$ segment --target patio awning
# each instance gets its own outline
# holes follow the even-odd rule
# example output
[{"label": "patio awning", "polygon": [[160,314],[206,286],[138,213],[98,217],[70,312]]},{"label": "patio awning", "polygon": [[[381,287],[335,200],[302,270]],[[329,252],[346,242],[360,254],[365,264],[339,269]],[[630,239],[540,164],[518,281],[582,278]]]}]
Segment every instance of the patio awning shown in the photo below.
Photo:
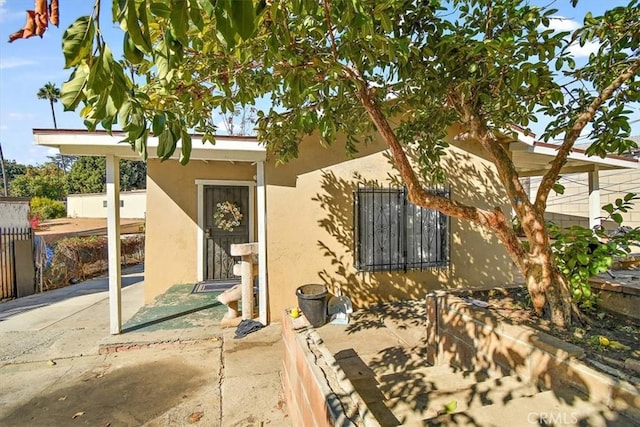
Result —
[{"label": "patio awning", "polygon": [[[509,148],[512,158],[520,177],[542,176],[547,172],[553,159],[557,155],[558,145],[536,141],[534,136],[517,131],[518,140],[510,143]],[[619,169],[635,169],[640,168],[640,163],[637,158],[614,155],[609,155],[604,158],[596,156],[587,156],[584,149],[574,147],[569,156],[560,174],[567,174]]]},{"label": "patio awning", "polygon": [[[112,155],[123,159],[140,160],[139,156],[127,142],[120,142],[125,138],[125,133],[115,131],[110,135],[104,131],[89,132],[85,130],[51,129],[33,129],[34,141],[37,145],[45,146],[59,149],[61,154],[65,155],[86,156],[101,156]],[[217,136],[215,144],[202,141],[202,135],[192,135],[192,143],[191,160],[214,160],[248,162],[264,161],[266,157],[266,147],[253,137],[231,136]],[[158,137],[148,137],[148,158],[157,158]],[[178,145],[172,159],[178,159],[180,153],[181,141]]]},{"label": "patio awning", "polygon": [[[559,173],[562,175],[584,173],[588,173],[588,183],[589,227],[593,229],[601,225],[601,207],[599,177],[600,171],[620,169],[640,169],[640,163],[637,158],[614,155],[608,155],[604,158],[596,156],[587,156],[585,149],[574,147],[570,153],[565,164]],[[528,134],[517,128],[511,127],[517,134],[517,141],[509,142],[509,150],[514,163],[521,178],[542,176],[550,169],[552,160],[556,157],[559,145],[535,141],[535,135]]]}]

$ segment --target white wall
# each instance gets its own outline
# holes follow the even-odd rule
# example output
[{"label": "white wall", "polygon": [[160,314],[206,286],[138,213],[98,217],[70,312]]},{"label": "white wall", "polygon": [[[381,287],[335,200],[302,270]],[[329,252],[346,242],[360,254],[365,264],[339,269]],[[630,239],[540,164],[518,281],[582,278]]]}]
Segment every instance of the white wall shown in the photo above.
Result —
[{"label": "white wall", "polygon": [[[107,211],[105,194],[76,194],[67,196],[67,217],[94,218],[106,218]],[[120,217],[130,219],[144,219],[146,215],[146,190],[137,190],[139,191],[123,192],[120,193]]]},{"label": "white wall", "polygon": [[29,218],[29,199],[23,198],[0,198],[0,228],[19,227],[30,227]]},{"label": "white wall", "polygon": [[[588,227],[589,210],[588,199],[588,173],[563,175],[558,182],[565,187],[564,194],[557,194],[552,191],[549,197],[545,217],[562,227],[567,227],[576,224]],[[628,193],[640,193],[640,170],[624,170],[600,171],[600,188],[601,206],[612,203],[618,198],[622,198]],[[634,227],[640,226],[640,203],[636,202],[632,210],[623,214],[624,221],[623,225]],[[535,198],[541,178],[533,176],[530,180],[530,197]],[[607,216],[606,212],[602,211],[601,216]]]}]

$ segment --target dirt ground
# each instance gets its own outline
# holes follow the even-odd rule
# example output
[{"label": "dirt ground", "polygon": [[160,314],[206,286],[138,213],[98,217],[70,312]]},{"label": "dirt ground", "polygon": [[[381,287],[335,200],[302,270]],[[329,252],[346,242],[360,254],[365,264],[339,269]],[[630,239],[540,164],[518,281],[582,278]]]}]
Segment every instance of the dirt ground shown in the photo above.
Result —
[{"label": "dirt ground", "polygon": [[[585,312],[587,323],[580,325],[574,325],[568,330],[558,330],[547,320],[539,318],[532,309],[526,287],[501,290],[497,289],[472,293],[472,297],[489,303],[488,309],[510,322],[527,325],[585,349],[584,363],[595,364],[597,369],[605,368],[608,373],[640,386],[640,372],[630,368],[629,361],[634,365],[640,365],[640,321],[629,317],[599,310]],[[607,338],[602,341],[600,337]]]},{"label": "dirt ground", "polygon": [[9,365],[2,367],[2,389],[0,395],[0,425],[58,426],[69,425],[85,425],[103,427],[139,425],[151,426],[184,425],[194,424],[211,426],[220,424],[220,375],[221,341],[208,341],[195,344],[168,345],[163,348],[148,348],[99,356],[76,357],[51,361]]}]

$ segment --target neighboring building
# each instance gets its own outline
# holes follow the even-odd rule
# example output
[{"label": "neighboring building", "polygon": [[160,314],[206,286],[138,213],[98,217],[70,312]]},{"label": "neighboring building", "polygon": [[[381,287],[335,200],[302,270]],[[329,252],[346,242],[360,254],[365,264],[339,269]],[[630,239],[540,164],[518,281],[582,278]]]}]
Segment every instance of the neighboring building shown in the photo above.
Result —
[{"label": "neighboring building", "polygon": [[[359,147],[361,151],[353,158],[346,158],[343,140],[323,148],[313,136],[301,142],[298,158],[282,165],[253,137],[218,137],[215,145],[204,143],[195,135],[190,164],[183,166],[175,159],[162,162],[156,157],[157,139],[149,138],[148,161],[145,269],[145,297],[147,301],[176,284],[210,280],[229,280],[235,260],[228,254],[231,243],[258,242],[258,258],[260,319],[279,319],[285,307],[297,304],[296,289],[303,284],[322,283],[333,293],[339,287],[359,307],[382,301],[423,298],[427,293],[440,289],[485,286],[514,283],[515,267],[500,242],[488,231],[469,222],[451,219],[436,212],[413,208],[405,202],[398,175],[384,143],[378,139]],[[445,189],[452,199],[489,209],[500,207],[507,213],[510,209],[494,166],[476,142],[455,140],[453,128],[447,139],[450,145],[441,163],[451,177]],[[59,148],[63,154],[107,155],[107,176],[117,176],[117,159],[137,157],[128,146],[118,143],[120,135],[110,136],[101,132],[33,130],[37,144]],[[521,135],[521,140],[507,145],[520,171],[532,176],[546,167],[555,150]],[[591,160],[580,154],[572,155],[567,167],[593,167],[594,160],[602,169],[636,167],[638,162],[610,159]],[[240,224],[229,231],[217,228],[214,219],[219,205],[233,205],[242,216]]]},{"label": "neighboring building", "polygon": [[[600,171],[597,186],[594,186],[593,178],[590,185],[590,178],[587,172],[562,175],[558,182],[565,188],[563,194],[551,193],[548,199],[545,217],[562,227],[568,227],[574,225],[589,227],[589,197],[590,187],[599,191],[600,203],[599,208],[607,204],[615,204],[616,199],[624,198],[627,193],[635,193],[640,195],[640,169],[619,169],[619,170]],[[623,226],[640,227],[640,201],[638,201],[632,210],[622,214],[624,220]],[[535,197],[540,181],[540,177],[531,177],[528,182],[530,197]],[[603,225],[609,230],[618,226],[612,221],[606,221]],[[607,213],[601,210],[599,216],[606,217]],[[630,158],[638,158],[640,153],[636,152]],[[636,142],[640,143],[640,137],[632,137]],[[587,148],[578,146],[578,150]]]},{"label": "neighboring building", "polygon": [[[565,187],[563,195],[552,192],[548,200],[547,209],[545,217],[563,228],[573,225],[589,226],[589,206],[588,202],[589,186],[588,173],[570,174],[562,176],[558,183]],[[640,195],[640,170],[617,170],[601,172],[599,186],[601,205],[613,203],[619,198],[623,198],[628,193],[635,193]],[[622,213],[624,220],[623,225],[633,227],[640,227],[640,202],[635,202],[635,208],[626,213]],[[531,178],[530,185],[530,195],[535,196],[540,182],[540,178]],[[609,229],[617,226],[611,220],[602,225]],[[601,216],[606,217],[607,213],[601,210]]]},{"label": "neighboring building", "polygon": [[[107,214],[107,203],[106,194],[102,193],[92,193],[90,194],[72,194],[67,196],[67,201],[66,205],[67,213],[67,217],[78,218],[106,218]],[[120,192],[120,217],[128,219],[144,219],[146,215],[146,190],[135,190],[137,191]]]},{"label": "neighboring building", "polygon": [[0,228],[29,228],[30,226],[29,218],[30,206],[30,198],[8,197],[0,197]]}]

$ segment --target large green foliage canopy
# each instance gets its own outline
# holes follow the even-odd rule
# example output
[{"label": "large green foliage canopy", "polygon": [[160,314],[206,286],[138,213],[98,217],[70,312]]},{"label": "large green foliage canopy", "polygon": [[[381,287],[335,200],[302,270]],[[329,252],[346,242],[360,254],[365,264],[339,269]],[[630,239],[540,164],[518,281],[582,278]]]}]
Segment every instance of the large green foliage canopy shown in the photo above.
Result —
[{"label": "large green foliage canopy", "polygon": [[[211,141],[215,132],[212,110],[231,111],[236,103],[250,104],[266,96],[271,107],[260,112],[259,135],[284,160],[296,155],[299,138],[317,129],[325,142],[331,143],[339,131],[348,135],[348,151],[356,150],[355,142],[373,127],[358,95],[360,89],[370,91],[385,117],[398,117],[397,134],[403,142],[421,145],[424,170],[437,175],[436,160],[442,153],[441,135],[448,124],[468,122],[470,114],[478,114],[491,128],[503,130],[509,124],[525,128],[543,114],[553,118],[543,138],[563,137],[606,87],[638,59],[640,32],[638,1],[632,0],[627,7],[614,8],[601,17],[585,16],[583,27],[569,34],[548,28],[557,11],[516,0],[391,1],[313,0],[272,1],[198,0],[172,1],[113,0],[113,18],[123,29],[124,64],[118,61],[100,35],[98,14],[79,18],[64,34],[63,46],[67,67],[74,69],[71,78],[64,84],[62,100],[67,110],[79,108],[88,128],[120,126],[127,134],[126,139],[145,157],[146,139],[150,133],[160,137],[159,156],[168,158],[182,138],[182,162],[188,161],[190,145],[189,129],[201,132]],[[629,147],[625,103],[638,101],[638,80],[630,79],[594,113],[591,154],[625,152]],[[600,50],[579,68],[570,54],[570,44],[596,42]],[[126,67],[141,77],[134,82]]]}]

